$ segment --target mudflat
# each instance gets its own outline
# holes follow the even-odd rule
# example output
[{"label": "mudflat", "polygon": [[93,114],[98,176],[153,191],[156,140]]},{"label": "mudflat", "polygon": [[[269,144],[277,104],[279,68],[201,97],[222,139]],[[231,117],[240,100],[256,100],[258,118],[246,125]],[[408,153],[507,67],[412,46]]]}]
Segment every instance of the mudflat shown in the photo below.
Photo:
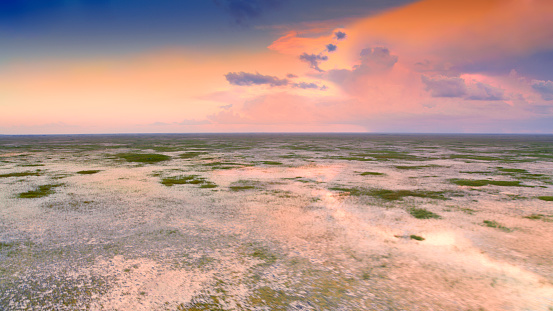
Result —
[{"label": "mudflat", "polygon": [[0,310],[469,310],[553,310],[553,135],[279,134],[158,134],[134,135],[0,136]]}]

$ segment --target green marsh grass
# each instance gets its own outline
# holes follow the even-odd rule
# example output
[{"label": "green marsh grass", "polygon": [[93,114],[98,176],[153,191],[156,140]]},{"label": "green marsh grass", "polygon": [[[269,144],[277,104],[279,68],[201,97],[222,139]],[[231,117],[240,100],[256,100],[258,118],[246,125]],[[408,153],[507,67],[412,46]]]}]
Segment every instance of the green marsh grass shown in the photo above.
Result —
[{"label": "green marsh grass", "polygon": [[234,162],[227,162],[215,161],[217,162],[213,162],[202,164],[205,166],[209,167],[213,170],[222,170],[240,168],[246,166],[254,166],[251,164],[246,164]]},{"label": "green marsh grass", "polygon": [[102,170],[81,170],[83,171],[78,171],[75,173],[85,175],[95,174],[101,171]]},{"label": "green marsh grass", "polygon": [[352,196],[370,196],[389,201],[400,200],[404,198],[409,196],[414,197],[427,198],[444,200],[448,199],[444,196],[445,192],[441,191],[433,191],[411,190],[399,190],[377,189],[353,188],[335,187],[331,187],[330,190],[345,192]]},{"label": "green marsh grass", "polygon": [[416,235],[410,235],[410,239],[413,239],[419,241],[424,241],[425,239],[426,238]]},{"label": "green marsh grass", "polygon": [[34,172],[19,172],[15,173],[1,174],[0,177],[1,178],[15,177],[34,176],[39,176],[43,174],[39,171],[41,170],[38,170]]},{"label": "green marsh grass", "polygon": [[548,222],[552,222],[553,220],[553,215],[536,214],[532,214],[528,216],[524,216],[524,218],[532,220],[542,220]]},{"label": "green marsh grass", "polygon": [[197,175],[183,175],[185,176],[167,177],[162,179],[161,184],[170,187],[174,185],[187,184],[191,184],[200,185],[200,188],[215,188],[218,186],[214,183],[209,181],[204,178]]},{"label": "green marsh grass", "polygon": [[483,223],[486,226],[492,228],[496,228],[501,230],[505,232],[509,232],[512,230],[502,225],[495,221],[488,220],[484,220]]},{"label": "green marsh grass", "polygon": [[257,187],[249,185],[245,185],[241,186],[237,185],[235,186],[229,186],[229,189],[232,191],[239,191],[255,189]]},{"label": "green marsh grass", "polygon": [[376,172],[363,172],[359,174],[362,176],[381,176],[385,175],[384,173]]},{"label": "green marsh grass", "polygon": [[255,258],[265,261],[265,263],[270,265],[276,262],[277,258],[277,256],[264,247],[256,247],[250,255]]},{"label": "green marsh grass", "polygon": [[517,186],[522,187],[525,185],[521,185],[519,181],[506,181],[486,180],[482,180],[462,179],[450,179],[449,181],[457,185],[464,186],[468,186],[477,187],[490,185],[501,186]]},{"label": "green marsh grass", "polygon": [[415,170],[427,168],[440,167],[439,165],[429,165],[411,166],[401,166],[399,165],[394,167],[397,169],[406,170]]},{"label": "green marsh grass", "polygon": [[63,184],[52,184],[50,185],[42,185],[37,188],[36,189],[21,193],[17,196],[20,198],[38,198],[47,196],[56,192],[53,189],[62,185]]},{"label": "green marsh grass", "polygon": [[502,158],[491,156],[467,155],[469,154],[453,154],[448,156],[451,159],[463,159],[470,160],[489,161],[499,161],[503,160]]},{"label": "green marsh grass", "polygon": [[129,162],[148,163],[155,163],[163,161],[167,161],[171,159],[169,156],[160,154],[135,153],[120,153],[115,156],[124,159]]},{"label": "green marsh grass", "polygon": [[439,215],[434,213],[423,208],[410,208],[408,211],[412,216],[418,219],[439,219],[442,217]]},{"label": "green marsh grass", "polygon": [[537,198],[540,200],[547,201],[553,201],[553,196],[538,196]]}]

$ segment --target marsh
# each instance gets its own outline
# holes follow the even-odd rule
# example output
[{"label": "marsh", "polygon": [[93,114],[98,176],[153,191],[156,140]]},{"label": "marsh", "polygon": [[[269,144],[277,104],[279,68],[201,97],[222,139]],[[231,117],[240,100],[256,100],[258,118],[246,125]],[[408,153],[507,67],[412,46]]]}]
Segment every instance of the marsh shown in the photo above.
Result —
[{"label": "marsh", "polygon": [[370,134],[154,134],[134,135],[0,136],[0,310],[15,310],[423,310],[553,310],[553,135],[414,135]]}]

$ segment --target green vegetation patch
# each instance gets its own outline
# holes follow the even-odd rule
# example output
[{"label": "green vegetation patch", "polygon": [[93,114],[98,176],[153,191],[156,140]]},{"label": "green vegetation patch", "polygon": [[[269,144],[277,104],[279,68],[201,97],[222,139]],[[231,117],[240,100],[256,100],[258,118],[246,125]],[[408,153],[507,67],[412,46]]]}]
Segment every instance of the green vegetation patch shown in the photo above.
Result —
[{"label": "green vegetation patch", "polygon": [[470,215],[474,214],[476,211],[476,210],[469,208],[465,208],[459,207],[457,208],[458,210]]},{"label": "green vegetation patch", "polygon": [[120,153],[115,156],[124,159],[129,162],[150,163],[155,163],[163,161],[166,161],[172,159],[169,156],[161,154],[153,154],[133,153]]},{"label": "green vegetation patch", "polygon": [[374,161],[374,159],[370,158],[361,157],[355,156],[332,156],[334,157],[330,157],[330,159],[344,160],[353,161]]},{"label": "green vegetation patch", "polygon": [[496,228],[506,232],[510,232],[511,231],[509,228],[505,227],[497,222],[496,221],[484,220],[483,223],[486,226],[492,228]]},{"label": "green vegetation patch", "polygon": [[520,181],[496,181],[492,180],[489,182],[491,185],[500,186],[524,186],[520,184]]},{"label": "green vegetation patch", "polygon": [[469,174],[493,174],[493,172],[489,171],[460,171],[460,173]]},{"label": "green vegetation patch", "polygon": [[442,217],[439,215],[434,213],[423,208],[410,208],[408,211],[412,216],[418,219],[439,219]]},{"label": "green vegetation patch", "polygon": [[218,169],[221,170],[238,168],[246,166],[252,166],[252,164],[246,164],[234,162],[227,162],[215,161],[217,162],[205,163],[204,166],[210,167],[214,170]]},{"label": "green vegetation patch", "polygon": [[200,188],[217,188],[218,186],[218,185],[214,183],[209,181],[206,181],[200,185]]},{"label": "green vegetation patch", "polygon": [[63,184],[54,184],[50,185],[43,185],[39,186],[36,190],[27,191],[27,192],[21,193],[17,196],[20,198],[38,198],[47,196],[54,193],[55,192],[53,189],[62,185]]},{"label": "green vegetation patch", "polygon": [[81,170],[83,171],[78,171],[77,174],[81,174],[86,175],[95,174],[101,171],[102,170]]},{"label": "green vegetation patch", "polygon": [[537,198],[544,201],[553,201],[553,196],[540,196],[538,197]]},{"label": "green vegetation patch", "polygon": [[541,220],[549,222],[553,221],[553,215],[536,214],[532,214],[528,216],[524,216],[524,218],[532,220]]},{"label": "green vegetation patch", "polygon": [[464,186],[468,186],[477,187],[490,185],[501,186],[522,186],[519,181],[505,181],[485,180],[481,180],[461,179],[450,179],[450,183],[451,182],[457,185]]},{"label": "green vegetation patch", "polygon": [[376,172],[363,172],[359,174],[362,176],[369,176],[367,175],[376,176],[380,176],[385,175],[384,173]]},{"label": "green vegetation patch", "polygon": [[419,166],[395,166],[396,169],[407,170],[416,170],[420,169],[436,167],[441,167],[438,165],[421,165]]},{"label": "green vegetation patch", "polygon": [[350,196],[370,196],[390,201],[399,200],[404,198],[408,196],[415,197],[437,199],[444,200],[448,199],[444,195],[445,192],[441,191],[433,191],[411,190],[399,190],[377,189],[351,188],[335,187],[331,187],[330,190],[332,190],[344,192],[348,192]]},{"label": "green vegetation patch", "polygon": [[183,175],[185,176],[180,176],[163,178],[161,182],[161,184],[162,184],[169,187],[174,185],[183,184],[193,184],[200,185],[200,188],[214,188],[218,186],[216,184],[209,181],[204,178],[197,175]]},{"label": "green vegetation patch", "polygon": [[40,172],[40,170],[38,170],[34,172],[18,172],[14,173],[2,174],[1,173],[0,178],[15,177],[34,176],[39,176],[43,173]]},{"label": "green vegetation patch", "polygon": [[229,189],[232,191],[242,191],[247,190],[258,189],[261,187],[261,183],[257,181],[253,180],[239,180],[230,184]]},{"label": "green vegetation patch", "polygon": [[422,237],[417,235],[410,235],[410,239],[413,239],[419,241],[423,241],[426,239]]},{"label": "green vegetation patch", "polygon": [[208,298],[204,298],[203,300],[195,299],[189,304],[181,304],[177,306],[177,311],[223,311],[224,309],[220,304],[216,296],[213,295]]},{"label": "green vegetation patch", "polygon": [[10,242],[0,242],[0,251],[7,249],[11,249],[15,244],[16,243]]},{"label": "green vegetation patch", "polygon": [[265,261],[265,263],[270,265],[276,262],[277,258],[277,256],[264,247],[256,247],[250,255],[251,256],[258,259]]},{"label": "green vegetation patch", "polygon": [[465,154],[453,154],[448,156],[451,159],[463,159],[470,160],[489,161],[499,161],[503,160],[502,158],[490,156],[471,155]]}]

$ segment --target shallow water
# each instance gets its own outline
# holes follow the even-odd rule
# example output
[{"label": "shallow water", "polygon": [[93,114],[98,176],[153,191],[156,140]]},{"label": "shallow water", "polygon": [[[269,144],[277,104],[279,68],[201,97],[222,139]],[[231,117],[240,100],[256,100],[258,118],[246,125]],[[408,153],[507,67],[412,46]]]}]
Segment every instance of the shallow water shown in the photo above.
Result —
[{"label": "shallow water", "polygon": [[[5,310],[460,310],[553,310],[553,201],[553,135],[471,135],[247,134],[176,135],[151,135],[0,136],[0,309]],[[155,156],[142,157],[143,162],[129,162],[138,154],[168,155],[171,159],[157,162]]]}]

